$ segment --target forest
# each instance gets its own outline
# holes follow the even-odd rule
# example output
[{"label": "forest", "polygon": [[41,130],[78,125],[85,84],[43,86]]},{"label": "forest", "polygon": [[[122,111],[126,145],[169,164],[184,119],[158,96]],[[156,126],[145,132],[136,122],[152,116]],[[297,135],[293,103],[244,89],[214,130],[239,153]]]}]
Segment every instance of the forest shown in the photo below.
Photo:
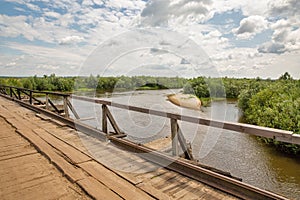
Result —
[{"label": "forest", "polygon": [[[291,77],[289,73],[285,73],[277,79],[262,79],[258,77],[254,79],[244,78],[230,78],[226,77],[222,78],[198,77],[189,79],[176,77],[161,77],[141,76],[125,77],[127,76],[113,77],[103,77],[91,75],[87,77],[59,77],[54,74],[47,76],[39,77],[35,76],[31,77],[0,77],[0,84],[26,88],[36,90],[57,91],[66,92],[96,90],[102,92],[117,90],[119,91],[152,89],[183,88],[183,92],[189,94],[193,94],[200,98],[202,102],[219,99],[230,98],[237,99],[239,108],[244,112],[243,122],[256,125],[292,131],[297,134],[300,134],[300,80],[296,80]],[[300,146],[279,142],[272,139],[258,138],[268,144],[273,145],[278,149],[285,152],[293,154],[300,155]]]}]

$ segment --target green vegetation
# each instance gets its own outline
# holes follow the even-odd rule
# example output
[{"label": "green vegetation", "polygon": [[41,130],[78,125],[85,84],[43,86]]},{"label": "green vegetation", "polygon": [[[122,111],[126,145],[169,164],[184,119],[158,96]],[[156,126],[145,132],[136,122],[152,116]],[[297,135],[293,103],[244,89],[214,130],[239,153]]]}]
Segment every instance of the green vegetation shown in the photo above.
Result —
[{"label": "green vegetation", "polygon": [[[264,80],[259,78],[251,79],[215,78],[209,78],[201,77],[190,79],[184,88],[184,93],[193,93],[203,100],[207,103],[208,99],[221,98],[226,96],[226,98],[233,98],[238,99],[238,105],[244,113],[244,121],[247,123],[262,126],[286,130],[292,131],[297,134],[300,134],[300,80],[293,80],[291,76],[287,73],[285,73],[277,80],[268,79]],[[300,146],[296,145],[279,142],[272,139],[259,138],[267,143],[275,146],[282,151],[294,154],[300,155]]]},{"label": "green vegetation", "polygon": [[0,84],[4,85],[8,85],[17,87],[21,87],[34,90],[45,91],[59,91],[63,92],[72,91],[73,85],[74,87],[74,82],[75,78],[71,77],[58,77],[54,75],[56,74],[53,74],[49,76],[44,75],[43,77],[39,77],[35,76],[31,77],[22,77],[18,78],[14,77],[9,77],[5,78],[5,77],[0,78]]},{"label": "green vegetation", "polygon": [[[250,88],[243,91],[240,95],[239,102],[239,106],[244,112],[244,117],[246,122],[252,124],[268,127],[292,131],[297,134],[300,134],[300,81],[289,79],[282,79],[282,77],[277,81],[273,82],[268,85],[257,85],[257,88]],[[279,149],[286,152],[300,155],[300,146],[298,145],[288,144],[276,141],[272,139],[260,138],[264,141],[269,144],[275,145]]]},{"label": "green vegetation", "polygon": [[177,77],[162,77],[140,76],[128,77],[124,76],[116,77],[103,77],[90,75],[89,77],[58,77],[54,74],[49,76],[37,77],[38,76],[30,77],[22,77],[18,78],[10,77],[5,78],[5,77],[0,78],[0,84],[26,88],[28,89],[44,91],[56,91],[67,92],[76,90],[83,91],[97,90],[98,91],[107,91],[118,90],[123,91],[137,89],[143,90],[148,89],[165,89],[182,88],[187,81],[186,79]]}]

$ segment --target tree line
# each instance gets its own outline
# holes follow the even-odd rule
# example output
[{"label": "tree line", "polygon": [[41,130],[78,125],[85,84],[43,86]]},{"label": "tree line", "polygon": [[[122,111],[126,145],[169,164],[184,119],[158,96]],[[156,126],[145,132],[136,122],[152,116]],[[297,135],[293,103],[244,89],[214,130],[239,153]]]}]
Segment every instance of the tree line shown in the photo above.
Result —
[{"label": "tree line", "polygon": [[129,77],[125,76],[115,77],[102,77],[98,75],[96,76],[91,75],[87,77],[59,77],[54,74],[48,75],[50,76],[45,75],[41,77],[34,76],[32,77],[4,77],[0,78],[0,84],[26,88],[29,89],[43,91],[50,91],[71,92],[75,90],[84,90],[86,89],[104,91],[121,90],[144,89],[150,89],[183,88],[188,79],[176,77],[163,77],[141,76],[137,76]]}]

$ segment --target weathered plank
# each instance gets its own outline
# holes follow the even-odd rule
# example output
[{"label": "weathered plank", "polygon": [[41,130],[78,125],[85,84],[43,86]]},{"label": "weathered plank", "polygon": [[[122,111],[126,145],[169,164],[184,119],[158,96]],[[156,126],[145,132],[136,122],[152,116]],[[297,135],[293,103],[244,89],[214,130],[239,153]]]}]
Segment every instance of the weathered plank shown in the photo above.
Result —
[{"label": "weathered plank", "polygon": [[[39,154],[35,148],[27,141],[14,131],[16,130],[7,123],[0,117],[0,129],[5,131],[0,131],[0,135],[5,134],[10,134],[16,141],[6,140],[6,143],[1,143],[0,148],[1,150],[5,149],[5,151],[1,151],[2,157],[9,156],[11,152],[18,152],[14,156],[0,161],[0,199],[45,199],[46,196],[49,199],[88,199],[88,197],[81,191],[79,187],[73,185],[64,178],[53,165],[50,164],[49,161]],[[33,152],[33,154],[28,154],[29,152]],[[26,154],[28,155],[21,155],[21,153]],[[21,142],[19,144],[14,141]],[[0,115],[4,115],[1,112]]]},{"label": "weathered plank", "polygon": [[133,185],[122,179],[117,175],[113,172],[104,167],[98,163],[93,161],[92,162],[90,161],[91,162],[86,162],[78,165],[91,175],[99,181],[121,196],[122,198],[127,199],[154,199],[149,196],[149,195]]},{"label": "weathered plank", "polygon": [[85,162],[90,160],[92,159],[88,156],[79,151],[73,147],[69,145],[64,142],[53,136],[43,129],[34,129],[33,132],[35,133],[45,141],[53,147],[59,151],[65,156],[73,163],[75,164]]},{"label": "weathered plank", "polygon": [[93,198],[101,200],[107,199],[112,200],[121,200],[122,198],[112,191],[105,186],[94,178],[93,177],[89,177],[82,180],[79,180],[77,183],[89,193]]}]

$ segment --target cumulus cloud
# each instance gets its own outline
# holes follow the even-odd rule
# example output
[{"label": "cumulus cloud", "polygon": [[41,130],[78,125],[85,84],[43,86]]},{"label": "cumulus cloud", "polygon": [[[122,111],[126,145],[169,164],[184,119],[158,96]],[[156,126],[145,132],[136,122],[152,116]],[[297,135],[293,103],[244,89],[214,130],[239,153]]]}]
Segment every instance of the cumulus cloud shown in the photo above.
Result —
[{"label": "cumulus cloud", "polygon": [[142,20],[142,25],[151,26],[164,26],[168,25],[170,21],[178,20],[181,22],[188,21],[201,22],[206,19],[210,9],[210,5],[212,4],[212,0],[195,0],[191,1],[187,0],[179,0],[175,1],[163,0],[152,0],[146,5],[145,9],[141,12]]},{"label": "cumulus cloud", "polygon": [[84,39],[83,37],[77,36],[68,36],[66,37],[61,39],[59,42],[60,45],[69,45],[79,43],[83,41]]},{"label": "cumulus cloud", "polygon": [[272,42],[269,42],[265,43],[258,48],[258,51],[261,53],[268,53],[281,54],[285,52],[286,51],[285,46],[284,44]]},{"label": "cumulus cloud", "polygon": [[270,5],[270,15],[273,16],[277,17],[279,16],[284,17],[299,16],[300,14],[299,12],[300,8],[300,1],[298,0],[273,0],[275,1],[271,1],[269,5]]},{"label": "cumulus cloud", "polygon": [[240,39],[248,39],[261,32],[266,29],[268,25],[268,21],[264,19],[264,17],[255,15],[257,16],[250,16],[241,20],[239,28],[233,29],[233,31],[237,36]]},{"label": "cumulus cloud", "polygon": [[291,18],[285,19],[281,19],[273,23],[270,27],[273,30],[272,41],[275,45],[276,43],[275,47],[283,46],[284,45],[285,46],[284,51],[295,51],[300,50],[300,22],[298,17],[296,21],[296,18],[292,17]]}]

